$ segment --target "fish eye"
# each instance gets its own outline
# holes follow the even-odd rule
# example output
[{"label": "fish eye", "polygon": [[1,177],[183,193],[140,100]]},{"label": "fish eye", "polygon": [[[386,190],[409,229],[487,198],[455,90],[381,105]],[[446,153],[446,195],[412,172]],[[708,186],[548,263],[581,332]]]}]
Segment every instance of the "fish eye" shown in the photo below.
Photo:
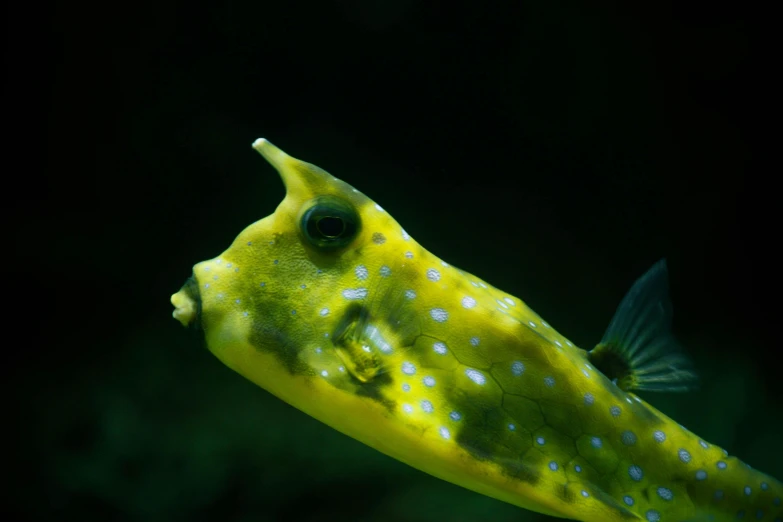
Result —
[{"label": "fish eye", "polygon": [[341,236],[345,231],[345,222],[340,216],[324,216],[316,220],[316,227],[323,236],[330,239],[335,239]]},{"label": "fish eye", "polygon": [[331,196],[324,196],[314,200],[313,204],[303,215],[301,221],[301,229],[306,239],[315,246],[324,249],[330,249],[344,247],[352,241],[358,232],[360,223],[358,215],[352,206],[346,202]]}]

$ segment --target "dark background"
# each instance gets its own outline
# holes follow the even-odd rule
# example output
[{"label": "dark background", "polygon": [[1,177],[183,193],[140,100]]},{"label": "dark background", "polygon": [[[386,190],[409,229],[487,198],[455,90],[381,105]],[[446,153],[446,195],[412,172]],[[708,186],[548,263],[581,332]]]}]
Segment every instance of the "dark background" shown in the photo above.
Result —
[{"label": "dark background", "polygon": [[704,382],[697,393],[643,396],[692,431],[778,478],[783,476],[781,389],[769,269],[778,240],[763,235],[765,190],[750,186],[750,28],[735,5],[657,2],[630,7],[624,2],[441,3],[412,1],[221,2],[211,7],[163,0],[98,7],[63,2],[39,6],[40,12],[9,5],[7,58],[11,112],[19,113],[18,135],[36,147],[30,165],[43,158],[44,178],[13,170],[31,189],[8,197],[21,259],[40,293],[26,295],[36,316],[29,343],[16,348],[8,379],[16,432],[10,507],[32,519],[121,521],[430,520],[544,521],[548,519],[458,488],[402,465],[310,419],[225,368],[171,317],[169,298],[190,274],[192,264],[219,254],[246,225],[272,212],[285,193],[277,175],[249,146],[259,136],[351,183],[384,206],[426,249],[520,297],[558,329],[585,348],[597,341],[629,285],[660,257],[668,257],[677,334],[694,357]]}]

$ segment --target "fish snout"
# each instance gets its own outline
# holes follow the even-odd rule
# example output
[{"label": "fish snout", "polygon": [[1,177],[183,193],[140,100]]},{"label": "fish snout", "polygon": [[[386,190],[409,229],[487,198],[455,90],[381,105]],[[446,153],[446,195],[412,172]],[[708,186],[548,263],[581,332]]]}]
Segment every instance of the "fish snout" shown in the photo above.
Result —
[{"label": "fish snout", "polygon": [[198,324],[198,320],[201,312],[201,300],[197,283],[195,276],[191,276],[185,283],[179,291],[171,296],[171,302],[175,309],[172,314],[173,317],[186,327]]}]

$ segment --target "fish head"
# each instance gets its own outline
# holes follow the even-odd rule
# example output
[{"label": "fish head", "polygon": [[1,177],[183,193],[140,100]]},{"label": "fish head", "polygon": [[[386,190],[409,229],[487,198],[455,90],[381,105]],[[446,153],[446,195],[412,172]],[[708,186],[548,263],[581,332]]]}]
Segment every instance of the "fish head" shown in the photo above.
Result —
[{"label": "fish head", "polygon": [[384,257],[402,250],[388,247],[395,242],[402,243],[411,239],[393,218],[371,199],[319,167],[291,157],[265,139],[259,139],[252,145],[280,174],[286,189],[285,198],[272,214],[250,225],[241,232],[227,250],[215,258],[195,264],[192,276],[170,300],[176,309],[173,314],[183,325],[200,327],[204,331],[208,348],[227,365],[240,372],[252,352],[273,353],[294,373],[314,372],[303,361],[301,350],[326,350],[337,327],[338,318],[347,317],[349,308],[367,297],[370,275],[384,274]]}]

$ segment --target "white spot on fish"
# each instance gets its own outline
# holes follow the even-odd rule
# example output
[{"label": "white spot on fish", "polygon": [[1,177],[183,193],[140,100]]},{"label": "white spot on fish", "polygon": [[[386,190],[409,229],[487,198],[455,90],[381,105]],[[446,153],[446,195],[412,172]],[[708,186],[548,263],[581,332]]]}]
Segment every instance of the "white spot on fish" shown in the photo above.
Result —
[{"label": "white spot on fish", "polygon": [[414,291],[415,290],[409,289],[405,291],[405,297],[410,300],[414,299],[416,296],[416,292]]},{"label": "white spot on fish", "polygon": [[573,344],[569,341],[567,339],[566,343],[569,347],[573,347]]},{"label": "white spot on fish", "polygon": [[243,314],[244,317],[248,317],[249,313],[250,312],[244,311]]},{"label": "white spot on fish", "polygon": [[545,443],[545,441],[544,437],[540,437],[540,436],[536,438],[536,440],[537,444],[542,445],[546,444]]},{"label": "white spot on fish", "polygon": [[437,322],[446,322],[448,318],[448,312],[441,308],[434,308],[430,310],[430,314],[433,320]]},{"label": "white spot on fish", "polygon": [[593,448],[600,449],[602,446],[602,441],[599,436],[598,438],[597,436],[591,438],[591,445]]},{"label": "white spot on fish", "polygon": [[663,487],[659,487],[658,489],[657,487],[657,492],[658,496],[664,500],[669,501],[673,500],[673,493],[670,489]]},{"label": "white spot on fish", "polygon": [[533,321],[529,321],[528,323],[532,328],[536,328],[537,326]]},{"label": "white spot on fish", "polygon": [[498,299],[496,299],[496,302],[501,305],[504,309],[508,309],[509,308],[508,305],[504,304],[506,303]]},{"label": "white spot on fish", "polygon": [[703,440],[699,440],[699,445],[704,449],[708,449],[710,445]]},{"label": "white spot on fish", "polygon": [[719,489],[717,489],[714,494],[714,498],[717,500],[720,500],[724,498],[724,494],[723,490]]},{"label": "white spot on fish", "polygon": [[504,300],[505,301],[509,304],[513,306],[516,306],[515,302],[510,298],[509,297],[505,297]]},{"label": "white spot on fish", "polygon": [[514,361],[511,366],[511,370],[512,374],[516,376],[520,376],[524,372],[525,368],[524,364],[520,361]]},{"label": "white spot on fish", "polygon": [[406,258],[411,259],[414,257],[412,252],[408,251],[406,251],[404,255],[405,255]]},{"label": "white spot on fish", "polygon": [[579,466],[578,464],[574,466],[574,468],[577,473],[581,473],[582,469],[580,465]]},{"label": "white spot on fish", "polygon": [[362,280],[366,280],[369,276],[369,272],[365,265],[358,265],[355,269],[355,274],[357,279]]},{"label": "white spot on fish", "polygon": [[654,431],[653,436],[654,440],[659,443],[663,443],[666,439],[666,436],[664,432],[659,430],[655,430],[657,431]]},{"label": "white spot on fish", "polygon": [[362,349],[366,352],[368,353],[372,351],[371,350],[370,346],[366,345],[362,345]]},{"label": "white spot on fish", "polygon": [[581,492],[582,496],[586,498],[589,497],[589,493],[587,491],[583,490],[581,490]]},{"label": "white spot on fish", "polygon": [[408,392],[412,389],[411,388],[410,384],[406,383],[403,383],[402,385],[402,389],[404,392]]},{"label": "white spot on fish", "polygon": [[433,268],[431,268],[426,271],[426,275],[427,279],[433,282],[436,282],[440,280],[441,276],[438,270]]},{"label": "white spot on fish", "polygon": [[680,460],[684,463],[689,463],[691,460],[691,455],[687,450],[683,449],[679,449],[678,454]]},{"label": "white spot on fish", "polygon": [[554,387],[555,383],[555,381],[554,377],[550,376],[548,376],[544,378],[544,382],[547,387]]},{"label": "white spot on fish", "polygon": [[363,299],[367,297],[368,291],[366,288],[358,288],[356,289],[347,289],[343,290],[342,295],[345,299],[350,300],[359,300]]},{"label": "white spot on fish", "polygon": [[593,395],[589,392],[586,392],[584,396],[584,401],[585,405],[589,406],[593,405],[595,400]]},{"label": "white spot on fish", "polygon": [[718,461],[716,465],[718,469],[723,470],[724,470],[728,467],[727,466],[726,462],[722,461]]},{"label": "white spot on fish", "polygon": [[628,469],[628,473],[631,479],[638,482],[639,481],[643,478],[643,472],[641,468],[639,466],[635,465],[631,465]]},{"label": "white spot on fish", "polygon": [[404,240],[406,241],[410,240],[410,237],[408,233],[403,229],[402,231],[401,229],[401,234]]},{"label": "white spot on fish", "polygon": [[590,375],[588,371],[584,369],[582,369],[583,376],[584,375],[586,376],[584,377],[590,378]]},{"label": "white spot on fish", "polygon": [[468,296],[464,296],[466,297],[463,297],[461,303],[464,308],[469,309],[474,308],[476,305],[476,300],[472,297]]},{"label": "white spot on fish", "polygon": [[465,370],[466,376],[475,383],[479,385],[484,385],[486,381],[486,377],[480,371],[473,369],[469,368]]},{"label": "white spot on fish", "polygon": [[431,376],[427,376],[423,378],[423,382],[425,386],[430,387],[434,387],[435,385],[435,379]]},{"label": "white spot on fish", "polygon": [[330,314],[328,313],[330,312],[328,308],[322,308],[319,313],[320,315],[320,316],[324,317]]},{"label": "white spot on fish", "polygon": [[660,513],[653,509],[651,509],[646,512],[646,518],[648,522],[659,522],[660,520]]},{"label": "white spot on fish", "polygon": [[442,266],[447,267],[451,266],[446,262],[441,260],[441,262]]},{"label": "white spot on fish", "polygon": [[627,430],[622,433],[621,438],[623,444],[629,446],[636,444],[637,438],[635,434],[631,431]]},{"label": "white spot on fish", "polygon": [[421,401],[421,407],[423,411],[427,413],[431,413],[434,411],[434,407],[431,401],[425,399]]},{"label": "white spot on fish", "polygon": [[323,377],[327,377],[328,375],[328,374],[327,370],[323,370],[322,369],[321,374]]},{"label": "white spot on fish", "polygon": [[559,340],[555,340],[554,343],[555,344],[559,347],[562,348],[562,344]]},{"label": "white spot on fish", "polygon": [[402,407],[405,412],[409,414],[413,412],[413,406],[412,406],[409,404],[403,404],[403,406]]},{"label": "white spot on fish", "polygon": [[634,499],[630,496],[627,495],[623,497],[623,501],[629,506],[633,506],[634,504]]},{"label": "white spot on fish", "polygon": [[322,353],[322,348],[319,346],[314,349],[315,353],[319,354]]},{"label": "white spot on fish", "polygon": [[474,287],[479,288],[480,288],[480,286],[477,282],[473,281],[471,281],[471,283]]},{"label": "white spot on fish", "polygon": [[764,491],[766,491],[768,488],[768,484],[766,482],[762,482],[760,485],[761,489]]},{"label": "white spot on fish", "polygon": [[473,336],[475,337],[471,337],[469,341],[470,344],[475,347],[479,346],[480,340],[480,339],[481,338]]},{"label": "white spot on fish", "polygon": [[387,277],[391,275],[391,270],[388,266],[384,265],[380,268],[379,274],[383,277]]},{"label": "white spot on fish", "polygon": [[558,465],[555,461],[551,461],[548,466],[551,471],[557,471],[558,469]]},{"label": "white spot on fish", "polygon": [[516,427],[513,423],[509,423],[511,424],[508,424],[508,429],[511,431],[515,431]]},{"label": "white spot on fish", "polygon": [[696,480],[702,481],[706,479],[707,477],[707,472],[704,470],[700,470],[696,471],[695,476]]},{"label": "white spot on fish", "polygon": [[447,352],[447,346],[442,342],[438,341],[433,344],[433,350],[437,353],[441,355],[445,355]]},{"label": "white spot on fish", "polygon": [[380,212],[384,212],[384,210],[379,204],[375,203],[375,205],[374,205],[377,211],[378,210]]},{"label": "white spot on fish", "polygon": [[210,286],[209,282],[208,284],[207,282],[204,286],[204,288],[209,288]]},{"label": "white spot on fish", "polygon": [[752,489],[751,491],[751,487],[746,485],[744,488],[744,494],[747,496],[751,495]]},{"label": "white spot on fish", "polygon": [[239,299],[235,299],[235,304],[240,304],[241,300]]},{"label": "white spot on fish", "polygon": [[619,417],[621,413],[621,410],[619,406],[613,406],[610,408],[610,412],[613,417]]},{"label": "white spot on fish", "polygon": [[340,372],[344,372],[345,371],[345,367],[343,366],[339,366],[338,369]]},{"label": "white spot on fish", "polygon": [[407,361],[402,363],[402,372],[407,375],[413,375],[416,373],[416,369],[414,364],[410,362]]},{"label": "white spot on fish", "polygon": [[451,411],[453,412],[450,412],[449,416],[452,420],[456,422],[461,420],[462,416],[459,412],[455,411]]},{"label": "white spot on fish", "polygon": [[441,426],[439,429],[439,432],[442,438],[447,439],[451,438],[450,437],[450,431],[445,427]]}]

